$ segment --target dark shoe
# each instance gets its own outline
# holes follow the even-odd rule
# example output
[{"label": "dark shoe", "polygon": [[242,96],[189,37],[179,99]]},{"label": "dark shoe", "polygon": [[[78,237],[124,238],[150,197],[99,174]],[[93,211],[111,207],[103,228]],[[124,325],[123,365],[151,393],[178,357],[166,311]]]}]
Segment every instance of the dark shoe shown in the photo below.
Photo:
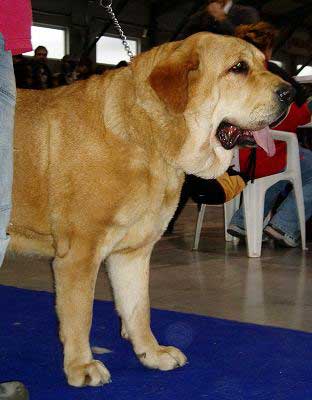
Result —
[{"label": "dark shoe", "polygon": [[272,238],[280,244],[285,247],[290,247],[294,248],[299,246],[299,241],[296,240],[291,237],[287,234],[269,224],[264,228],[264,231],[268,236]]},{"label": "dark shoe", "polygon": [[10,381],[12,382],[8,382],[0,383],[0,400],[29,400],[29,395],[27,390],[23,383],[15,381]]},{"label": "dark shoe", "polygon": [[[243,228],[237,225],[231,224],[230,224],[227,230],[227,233],[237,238],[242,239],[246,239],[246,232],[245,228]],[[264,233],[262,236],[262,241],[263,243],[269,241],[269,237]]]},{"label": "dark shoe", "polygon": [[227,233],[235,237],[240,238],[245,238],[246,234],[246,232],[244,228],[237,226],[239,225],[230,224],[227,230]]}]

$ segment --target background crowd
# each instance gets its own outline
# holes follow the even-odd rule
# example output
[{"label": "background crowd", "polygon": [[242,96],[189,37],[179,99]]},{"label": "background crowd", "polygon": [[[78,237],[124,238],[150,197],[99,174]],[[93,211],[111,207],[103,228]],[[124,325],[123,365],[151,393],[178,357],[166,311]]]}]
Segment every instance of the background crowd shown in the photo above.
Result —
[{"label": "background crowd", "polygon": [[[13,56],[13,64],[17,87],[25,89],[47,89],[70,84],[78,80],[83,80],[88,78],[93,74],[101,74],[106,71],[109,67],[101,66],[95,67],[93,61],[87,56],[76,57],[69,55],[64,56],[59,65],[57,72],[52,72],[48,64],[48,49],[41,45],[35,49],[33,57],[25,56],[21,54]],[[112,68],[118,68],[127,65],[127,61],[122,61]]]}]

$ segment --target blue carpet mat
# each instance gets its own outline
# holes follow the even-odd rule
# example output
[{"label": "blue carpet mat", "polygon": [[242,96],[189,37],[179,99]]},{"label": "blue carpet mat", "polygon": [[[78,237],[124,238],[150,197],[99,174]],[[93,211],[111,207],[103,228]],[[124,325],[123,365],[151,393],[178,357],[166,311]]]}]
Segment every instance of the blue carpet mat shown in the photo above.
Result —
[{"label": "blue carpet mat", "polygon": [[0,381],[21,379],[29,388],[32,400],[141,400],[189,400],[193,399],[218,400],[312,400],[312,335],[302,332],[227,321],[219,319],[166,311],[152,310],[152,326],[155,334],[162,344],[173,344],[183,350],[188,357],[190,363],[183,368],[168,372],[163,372],[145,369],[134,356],[130,344],[119,337],[119,322],[111,302],[96,301],[94,308],[94,319],[91,337],[91,345],[111,349],[111,353],[95,357],[104,361],[112,376],[112,383],[99,388],[88,388],[76,389],[68,386],[62,371],[62,349],[57,336],[57,323],[54,311],[54,296],[45,292],[38,292],[0,286]]}]

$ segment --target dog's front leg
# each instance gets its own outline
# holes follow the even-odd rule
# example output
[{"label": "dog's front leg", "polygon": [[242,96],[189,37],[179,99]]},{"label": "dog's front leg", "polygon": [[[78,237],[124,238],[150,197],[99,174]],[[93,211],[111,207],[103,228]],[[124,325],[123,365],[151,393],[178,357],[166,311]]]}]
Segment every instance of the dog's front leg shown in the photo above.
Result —
[{"label": "dog's front leg", "polygon": [[132,342],[135,353],[143,364],[148,367],[163,370],[170,370],[177,367],[182,366],[186,363],[186,358],[182,352],[176,348],[171,346],[167,347],[159,345],[150,328],[149,276],[149,262],[153,245],[142,249],[112,254],[107,261],[109,275],[113,289],[117,311],[121,317],[123,326],[123,335],[128,338]]},{"label": "dog's front leg", "polygon": [[86,239],[83,241],[76,240],[72,245],[68,253],[62,258],[56,257],[53,264],[56,288],[56,306],[60,324],[60,336],[64,346],[64,368],[69,384],[78,387],[86,385],[96,386],[110,382],[110,376],[109,372],[101,362],[93,359],[89,343],[89,335],[92,319],[92,308],[93,304],[95,283],[100,263],[100,259],[94,253],[85,243],[89,241]]}]

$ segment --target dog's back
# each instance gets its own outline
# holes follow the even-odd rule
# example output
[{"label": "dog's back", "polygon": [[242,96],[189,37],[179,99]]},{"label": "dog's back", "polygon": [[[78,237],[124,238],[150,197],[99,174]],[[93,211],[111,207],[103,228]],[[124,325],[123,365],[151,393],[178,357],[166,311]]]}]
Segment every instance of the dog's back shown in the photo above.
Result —
[{"label": "dog's back", "polygon": [[[63,146],[65,139],[74,145],[82,139],[79,132],[73,132],[73,127],[77,127],[77,119],[86,120],[88,112],[88,96],[92,95],[92,79],[89,81],[79,82],[73,85],[44,91],[34,90],[18,90],[15,122],[14,145],[14,173],[13,196],[13,207],[10,226],[9,230],[12,236],[11,248],[18,251],[33,251],[53,255],[54,251],[52,247],[50,204],[51,184],[51,165],[58,161],[52,159],[51,144],[54,152],[59,152],[62,159],[67,155],[58,146]],[[85,131],[86,135],[91,133]]]}]

